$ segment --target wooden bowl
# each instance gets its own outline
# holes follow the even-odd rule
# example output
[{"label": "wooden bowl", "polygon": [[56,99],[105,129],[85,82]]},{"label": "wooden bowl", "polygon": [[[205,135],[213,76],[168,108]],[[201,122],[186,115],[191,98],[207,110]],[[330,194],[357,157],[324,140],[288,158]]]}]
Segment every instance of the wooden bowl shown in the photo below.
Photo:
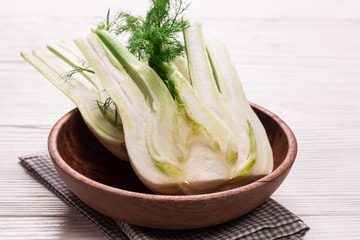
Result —
[{"label": "wooden bowl", "polygon": [[197,195],[175,196],[154,194],[143,185],[136,176],[129,163],[116,158],[100,144],[87,128],[78,110],[74,109],[61,118],[54,126],[49,136],[48,145],[49,151],[57,171],[70,190],[84,202],[94,209],[112,218],[132,224],[145,227],[165,229],[189,229],[216,225],[236,218],[247,213],[265,201],[276,190],[286,177],[295,159],[297,151],[297,144],[295,136],[288,126],[278,117],[269,111],[259,106],[252,104],[253,108],[265,127],[274,153],[274,169],[272,173],[256,181],[242,187],[215,193]]}]

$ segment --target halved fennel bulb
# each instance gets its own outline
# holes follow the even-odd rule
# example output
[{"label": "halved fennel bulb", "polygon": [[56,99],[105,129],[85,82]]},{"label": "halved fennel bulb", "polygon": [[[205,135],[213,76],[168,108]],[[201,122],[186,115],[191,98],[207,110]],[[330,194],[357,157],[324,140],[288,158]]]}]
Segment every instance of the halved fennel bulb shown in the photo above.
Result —
[{"label": "halved fennel bulb", "polygon": [[163,68],[167,74],[167,87],[162,80],[144,61],[140,61],[125,48],[115,37],[105,30],[96,30],[85,39],[76,39],[75,43],[96,74],[99,81],[117,107],[122,121],[127,151],[133,168],[144,184],[155,192],[163,194],[193,194],[217,191],[244,184],[266,175],[272,171],[273,159],[270,145],[263,127],[245,98],[240,81],[222,43],[205,43],[202,34],[201,26],[197,24],[189,28],[185,33],[189,70],[189,76],[184,76],[174,64],[163,63]]}]

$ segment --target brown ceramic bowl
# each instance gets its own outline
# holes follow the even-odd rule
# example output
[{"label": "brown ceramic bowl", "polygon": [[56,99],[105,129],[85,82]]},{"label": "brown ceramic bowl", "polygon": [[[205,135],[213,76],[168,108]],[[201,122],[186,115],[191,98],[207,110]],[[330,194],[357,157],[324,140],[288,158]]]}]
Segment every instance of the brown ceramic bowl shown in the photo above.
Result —
[{"label": "brown ceramic bowl", "polygon": [[141,183],[133,171],[129,163],[116,158],[98,142],[85,125],[78,110],[74,109],[59,120],[53,128],[50,134],[48,143],[49,151],[56,169],[63,180],[73,193],[92,208],[112,218],[140,226],[165,229],[189,229],[209,226],[222,223],[236,218],[247,213],[265,201],[276,190],[286,177],[295,159],[297,151],[297,144],[295,136],[288,126],[278,117],[262,107],[252,104],[253,108],[265,127],[274,153],[274,169],[272,173],[248,185],[225,191],[207,194],[182,196],[160,195],[154,194]]}]

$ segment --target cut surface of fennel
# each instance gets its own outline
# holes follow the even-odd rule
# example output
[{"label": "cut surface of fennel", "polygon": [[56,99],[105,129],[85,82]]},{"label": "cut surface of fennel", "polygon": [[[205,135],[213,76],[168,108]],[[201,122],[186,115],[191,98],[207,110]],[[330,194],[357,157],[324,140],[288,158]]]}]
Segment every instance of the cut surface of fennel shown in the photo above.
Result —
[{"label": "cut surface of fennel", "polygon": [[[209,108],[232,128],[237,138],[242,143],[238,151],[239,157],[235,164],[237,169],[237,174],[239,177],[248,175],[259,176],[270,173],[273,167],[273,156],[271,147],[264,128],[260,121],[252,109],[246,98],[244,91],[236,70],[231,60],[224,44],[220,40],[206,42],[202,32],[202,27],[200,23],[196,23],[185,31],[185,40],[189,64],[190,80],[196,90]],[[204,72],[207,74],[200,74]]]},{"label": "cut surface of fennel", "polygon": [[[219,112],[211,108],[203,98],[201,91],[189,82],[177,68],[171,64],[166,65],[168,81],[173,88],[174,98],[170,93],[158,75],[145,63],[137,59],[109,33],[104,30],[97,30],[85,39],[76,39],[76,44],[106,90],[118,109],[122,120],[127,151],[133,168],[144,184],[155,192],[166,194],[190,194],[203,193],[226,189],[228,185],[234,186],[241,185],[248,179],[256,179],[269,173],[272,169],[272,156],[258,160],[259,140],[255,133],[259,127],[257,122],[248,116],[248,110],[240,109],[244,114],[240,116],[243,123],[240,128],[235,124],[238,120],[237,116],[232,114],[232,108],[227,106],[225,98],[219,93],[210,93],[217,97],[216,102]],[[231,119],[227,121],[219,114],[224,114]],[[211,64],[206,70],[213,73]],[[214,77],[209,79],[204,77],[205,81],[213,81]],[[200,61],[210,61],[202,56]],[[194,62],[189,60],[189,70]],[[266,169],[256,167],[265,164]],[[194,43],[190,40],[187,45]],[[200,58],[197,54],[193,58]],[[190,79],[193,80],[190,70]]]}]

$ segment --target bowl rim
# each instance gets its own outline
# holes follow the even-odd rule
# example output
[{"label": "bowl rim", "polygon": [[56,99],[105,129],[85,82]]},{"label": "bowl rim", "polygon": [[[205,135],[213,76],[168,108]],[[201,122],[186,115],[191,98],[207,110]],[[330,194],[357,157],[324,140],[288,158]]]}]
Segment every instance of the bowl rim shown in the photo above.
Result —
[{"label": "bowl rim", "polygon": [[254,103],[250,103],[252,107],[256,108],[270,117],[276,122],[277,122],[284,132],[288,141],[288,151],[282,163],[274,170],[269,174],[253,182],[243,186],[223,191],[210,193],[191,195],[166,195],[147,193],[142,193],[121,189],[103,184],[85,176],[71,168],[61,156],[57,148],[57,137],[63,125],[67,122],[70,117],[76,113],[79,109],[75,108],[67,113],[57,121],[51,130],[48,139],[48,148],[51,158],[55,164],[68,174],[79,181],[98,189],[101,189],[107,192],[115,194],[119,194],[126,197],[162,201],[197,201],[222,198],[227,197],[230,195],[236,195],[240,193],[244,193],[273,181],[280,176],[290,168],[294,162],[297,154],[297,141],[293,132],[287,124],[276,115],[270,111]]}]

